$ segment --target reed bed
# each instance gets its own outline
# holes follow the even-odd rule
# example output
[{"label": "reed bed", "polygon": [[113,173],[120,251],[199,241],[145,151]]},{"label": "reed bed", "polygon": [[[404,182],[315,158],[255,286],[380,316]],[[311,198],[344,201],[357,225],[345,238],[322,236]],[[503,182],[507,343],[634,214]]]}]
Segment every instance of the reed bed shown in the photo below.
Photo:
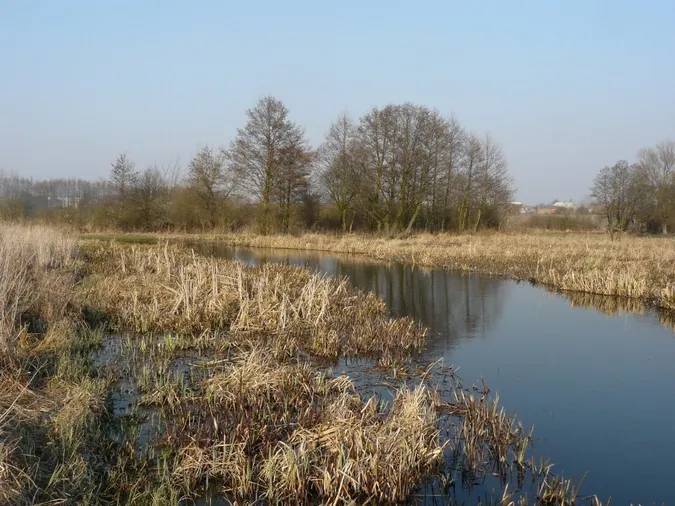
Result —
[{"label": "reed bed", "polygon": [[[352,378],[334,375],[318,364],[317,357],[366,356],[378,358],[381,365],[397,365],[425,344],[425,331],[411,320],[390,318],[381,299],[353,289],[346,280],[316,275],[305,269],[278,265],[250,267],[235,262],[201,257],[171,245],[137,246],[90,242],[80,245],[55,230],[0,225],[0,366],[0,504],[175,504],[212,495],[237,503],[304,504],[400,503],[411,500],[421,482],[444,474],[449,457],[468,473],[506,472],[510,469],[527,469],[538,475],[537,502],[543,504],[576,504],[578,489],[526,456],[531,436],[485,392],[475,397],[456,383],[452,402],[441,402],[439,390],[430,386],[433,364],[418,374],[409,367],[387,403],[359,392]],[[110,336],[88,326],[94,321],[145,333],[120,339],[108,365],[93,358]],[[128,415],[115,414],[112,397],[126,387],[134,403]],[[457,423],[444,424],[447,416]]]},{"label": "reed bed", "polygon": [[76,260],[76,241],[49,227],[0,224],[0,355],[10,356],[21,335],[25,333],[26,327],[38,319],[45,321],[56,321],[64,316],[74,281],[72,270]]},{"label": "reed bed", "polygon": [[332,377],[305,363],[282,363],[259,348],[243,353],[206,381],[203,390],[203,399],[192,408],[188,434],[171,433],[171,441],[185,441],[177,453],[173,480],[186,492],[210,482],[216,482],[224,495],[247,501],[265,500],[271,503],[296,504],[318,501],[335,504],[356,501],[390,503],[407,499],[421,478],[435,469],[442,462],[443,447],[439,442],[435,395],[424,386],[399,390],[390,406],[378,404],[373,397],[365,402],[357,395],[350,379],[344,376]]},{"label": "reed bed", "polygon": [[311,250],[365,255],[380,260],[404,262],[422,266],[431,266],[527,280],[562,290],[634,298],[662,308],[675,309],[675,239],[670,238],[626,236],[614,241],[599,233],[486,233],[473,235],[421,234],[399,239],[393,239],[354,235],[336,236],[313,234],[298,236],[260,236],[244,234],[213,236],[213,238],[241,246]]},{"label": "reed bed", "polygon": [[123,246],[112,244],[88,244],[85,253],[91,270],[87,286],[82,296],[86,303],[100,307],[121,326],[141,332],[156,331],[174,331],[185,334],[215,333],[234,341],[254,338],[265,342],[280,355],[293,356],[299,352],[335,358],[339,356],[358,355],[380,356],[384,362],[391,362],[422,347],[425,342],[425,330],[408,318],[393,319],[389,317],[384,302],[372,294],[355,291],[346,280],[318,275],[302,268],[275,264],[252,267],[235,262],[189,254],[179,247],[166,244],[155,246]]},{"label": "reed bed", "polygon": [[108,443],[101,420],[107,383],[103,378],[94,379],[88,367],[88,354],[98,339],[84,325],[73,302],[80,266],[75,239],[49,227],[0,224],[0,504],[58,504],[84,502],[95,496],[101,484],[102,464]]}]

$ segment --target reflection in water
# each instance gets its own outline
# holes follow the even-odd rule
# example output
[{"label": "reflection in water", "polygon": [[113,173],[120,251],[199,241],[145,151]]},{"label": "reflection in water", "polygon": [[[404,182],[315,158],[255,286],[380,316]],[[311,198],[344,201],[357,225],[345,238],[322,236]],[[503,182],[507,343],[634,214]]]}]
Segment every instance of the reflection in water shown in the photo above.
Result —
[{"label": "reflection in water", "polygon": [[483,376],[510,412],[517,413],[527,427],[536,426],[537,450],[556,464],[556,472],[580,481],[584,476],[583,493],[597,493],[603,500],[612,495],[612,504],[662,504],[675,498],[675,483],[671,478],[675,463],[675,430],[671,421],[675,419],[675,349],[673,313],[656,312],[637,301],[572,293],[551,293],[529,284],[434,269],[415,268],[394,263],[384,264],[359,257],[286,250],[256,250],[231,248],[218,243],[193,243],[196,251],[255,264],[268,261],[304,265],[323,273],[349,277],[353,286],[374,292],[386,301],[393,314],[412,317],[430,329],[430,339],[422,358],[431,362],[441,358],[445,364],[458,366],[466,385]]},{"label": "reflection in water", "polygon": [[306,266],[320,272],[348,278],[353,285],[364,291],[372,291],[385,301],[393,315],[411,317],[429,329],[434,338],[434,344],[446,348],[454,348],[460,340],[485,336],[489,330],[501,317],[505,293],[505,280],[471,275],[464,275],[440,269],[417,268],[397,263],[384,264],[361,257],[328,255],[317,252],[296,252],[292,250],[255,250],[229,247],[218,243],[201,242],[190,244],[197,251],[250,264],[277,262]]},{"label": "reflection in water", "polygon": [[608,316],[618,316],[626,314],[645,317],[649,320],[655,314],[657,314],[659,323],[664,327],[675,332],[675,311],[665,310],[657,310],[636,299],[625,298],[606,296],[587,293],[571,292],[559,292],[556,290],[549,290],[550,292],[560,294],[570,301],[572,307],[580,307],[589,308],[602,313]]}]

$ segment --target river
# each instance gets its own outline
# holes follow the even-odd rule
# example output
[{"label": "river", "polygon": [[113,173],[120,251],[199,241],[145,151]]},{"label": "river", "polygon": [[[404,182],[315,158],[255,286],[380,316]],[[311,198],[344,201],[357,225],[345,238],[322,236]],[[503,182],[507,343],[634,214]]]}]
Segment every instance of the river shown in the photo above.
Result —
[{"label": "river", "polygon": [[[639,314],[623,311],[608,315],[595,309],[572,304],[569,298],[526,283],[436,269],[424,269],[396,263],[378,263],[359,257],[290,250],[258,250],[231,247],[218,243],[201,243],[193,246],[204,253],[248,263],[279,262],[302,265],[323,273],[348,277],[355,287],[374,292],[385,300],[394,316],[410,316],[429,328],[429,344],[422,355],[431,362],[443,357],[445,363],[457,367],[466,384],[483,378],[509,412],[516,413],[526,426],[535,426],[536,452],[550,459],[556,473],[583,481],[582,494],[596,494],[604,501],[611,496],[613,505],[675,504],[675,334],[654,311],[646,310]],[[585,299],[599,306],[612,307],[616,301]]]}]

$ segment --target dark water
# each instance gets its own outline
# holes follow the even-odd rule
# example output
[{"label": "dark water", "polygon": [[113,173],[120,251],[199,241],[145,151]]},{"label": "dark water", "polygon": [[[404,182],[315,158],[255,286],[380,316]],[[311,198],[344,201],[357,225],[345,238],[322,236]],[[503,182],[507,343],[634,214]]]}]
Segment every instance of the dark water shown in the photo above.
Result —
[{"label": "dark water", "polygon": [[[387,302],[393,314],[410,316],[430,328],[429,344],[423,355],[431,361],[442,357],[447,365],[455,365],[466,384],[483,377],[508,410],[518,414],[526,426],[535,426],[536,450],[555,464],[552,471],[580,481],[587,472],[581,494],[597,494],[603,501],[611,496],[612,504],[675,505],[675,332],[663,324],[669,319],[648,310],[638,315],[623,311],[609,316],[593,308],[574,306],[568,298],[524,283],[432,269],[423,269],[397,264],[381,264],[354,257],[284,250],[250,250],[209,243],[197,245],[201,252],[250,263],[281,262],[307,266],[324,273],[348,277],[356,287],[375,292]],[[585,298],[584,303],[615,309],[617,301]]]}]

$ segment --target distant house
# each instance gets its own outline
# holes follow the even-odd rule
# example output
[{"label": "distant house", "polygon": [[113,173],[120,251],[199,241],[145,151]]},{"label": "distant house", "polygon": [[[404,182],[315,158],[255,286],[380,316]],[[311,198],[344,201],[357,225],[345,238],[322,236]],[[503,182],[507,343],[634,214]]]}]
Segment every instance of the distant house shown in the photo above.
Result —
[{"label": "distant house", "polygon": [[539,206],[536,211],[537,211],[537,214],[542,215],[550,215],[561,214],[563,213],[563,209],[561,207],[555,206]]},{"label": "distant house", "polygon": [[577,208],[576,204],[572,201],[554,201],[553,206],[557,208],[566,210],[573,211]]},{"label": "distant house", "polygon": [[536,208],[526,205],[519,201],[514,201],[509,203],[508,210],[509,214],[528,214],[536,212]]}]

